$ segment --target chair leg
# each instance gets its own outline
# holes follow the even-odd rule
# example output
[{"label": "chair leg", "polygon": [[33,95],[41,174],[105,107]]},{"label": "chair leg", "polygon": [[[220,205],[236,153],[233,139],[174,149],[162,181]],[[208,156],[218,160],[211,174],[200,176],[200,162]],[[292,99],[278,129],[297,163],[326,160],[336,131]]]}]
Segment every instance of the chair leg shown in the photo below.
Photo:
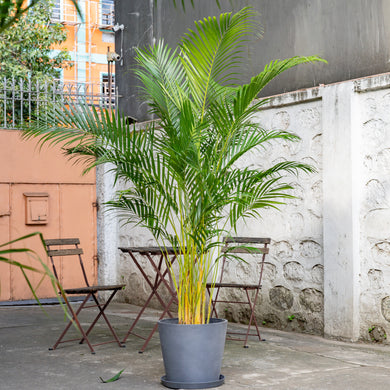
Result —
[{"label": "chair leg", "polygon": [[[216,308],[216,303],[217,303],[220,290],[220,287],[218,287],[216,288],[215,299],[211,298],[211,306],[212,304],[211,317],[214,313],[215,317],[215,318],[219,318],[218,315]],[[209,296],[211,296],[211,293],[209,288],[207,288]]]},{"label": "chair leg", "polygon": [[[116,333],[105,314],[104,311],[107,307],[113,298],[117,291],[118,290],[114,290],[107,301],[106,302],[102,308],[95,294],[91,294],[91,295],[97,306],[99,310],[98,314],[85,333],[87,337],[101,316],[103,317],[112,334],[113,335],[116,342],[118,343],[119,347],[124,347],[122,343],[120,341]],[[80,342],[80,344],[82,344],[85,338],[83,338]]]},{"label": "chair leg", "polygon": [[48,348],[51,350],[55,350],[61,342],[62,343],[66,341],[62,341],[62,340],[72,324],[76,323],[77,327],[81,333],[83,337],[81,339],[80,343],[85,340],[87,343],[90,349],[92,354],[95,354],[93,347],[90,342],[77,317],[80,312],[89,299],[91,295],[92,294],[88,294],[76,312],[75,313],[69,302],[66,296],[64,299],[70,312],[72,316],[72,318],[68,323],[64,330],[56,342],[53,346],[54,347]]},{"label": "chair leg", "polygon": [[252,324],[255,326],[257,336],[259,339],[259,341],[264,341],[261,337],[257,322],[254,311],[255,309],[255,305],[257,300],[258,294],[258,289],[256,292],[255,298],[253,302],[251,301],[249,293],[247,289],[245,289],[245,290],[247,297],[248,303],[250,307],[251,314],[244,342],[244,348],[248,348],[247,342],[250,331]]}]

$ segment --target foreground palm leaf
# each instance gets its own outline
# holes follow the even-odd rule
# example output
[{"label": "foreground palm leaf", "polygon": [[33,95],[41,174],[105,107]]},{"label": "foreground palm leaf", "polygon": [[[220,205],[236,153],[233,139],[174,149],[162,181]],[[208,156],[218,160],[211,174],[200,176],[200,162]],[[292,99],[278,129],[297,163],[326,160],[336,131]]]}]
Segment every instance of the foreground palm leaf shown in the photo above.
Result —
[{"label": "foreground palm leaf", "polygon": [[252,114],[261,108],[266,100],[255,100],[266,84],[283,71],[299,64],[322,60],[317,57],[296,57],[281,61],[273,61],[247,84],[238,86],[234,73],[248,39],[258,27],[252,9],[246,8],[235,14],[227,13],[217,18],[207,18],[196,23],[195,28],[183,38],[177,50],[173,51],[161,42],[139,51],[136,58],[139,66],[136,72],[143,85],[142,91],[157,119],[154,123],[137,128],[129,126],[122,116],[104,111],[102,116],[93,108],[82,106],[62,106],[48,114],[48,123],[36,124],[25,132],[25,137],[40,136],[40,143],[62,143],[69,155],[83,161],[87,169],[108,162],[113,164],[113,171],[117,179],[127,184],[127,189],[119,192],[108,206],[120,210],[127,222],[142,225],[150,230],[161,247],[168,245],[176,247],[183,253],[179,258],[179,274],[174,279],[179,301],[179,322],[192,324],[208,322],[210,313],[207,309],[206,282],[216,274],[215,266],[223,243],[222,237],[234,229],[240,219],[259,216],[262,208],[276,208],[290,197],[291,186],[283,181],[283,177],[299,171],[312,172],[312,167],[298,162],[286,161],[261,170],[240,167],[239,160],[249,152],[258,150],[274,140],[297,141],[297,136],[284,131],[264,129],[251,121]]},{"label": "foreground palm leaf", "polygon": [[[63,308],[66,315],[68,315],[66,308],[63,303],[57,290],[63,291],[62,287],[51,270],[49,268],[36,251],[28,248],[22,247],[15,248],[15,245],[19,245],[19,242],[38,236],[43,248],[46,248],[45,245],[42,233],[38,232],[34,232],[5,243],[0,244],[0,261],[10,265],[18,267],[22,273],[28,286],[37,302],[41,307],[41,304],[37,295],[36,291],[39,287],[45,278],[49,278],[55,294]],[[34,286],[28,275],[29,271],[42,275],[40,281]],[[23,256],[23,254],[28,256],[32,263],[37,265],[32,266],[24,261],[14,260],[15,256],[18,257]]]}]

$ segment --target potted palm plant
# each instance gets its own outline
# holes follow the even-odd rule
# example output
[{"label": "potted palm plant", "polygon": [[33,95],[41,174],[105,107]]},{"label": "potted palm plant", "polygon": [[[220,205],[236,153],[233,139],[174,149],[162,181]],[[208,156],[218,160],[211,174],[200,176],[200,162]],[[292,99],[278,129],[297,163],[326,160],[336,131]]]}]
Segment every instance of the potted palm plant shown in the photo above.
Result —
[{"label": "potted palm plant", "polygon": [[[266,100],[256,100],[258,95],[268,82],[285,70],[302,63],[322,61],[318,56],[292,58],[270,63],[246,84],[240,85],[236,79],[246,42],[259,27],[252,8],[245,8],[236,13],[226,13],[196,22],[194,30],[189,30],[175,50],[170,50],[162,40],[151,46],[137,51],[137,74],[142,84],[142,92],[156,121],[136,127],[129,125],[121,115],[107,111],[101,112],[85,105],[57,107],[47,114],[48,123],[37,123],[25,131],[25,137],[40,136],[42,143],[65,143],[66,153],[84,161],[87,169],[99,164],[112,163],[112,173],[125,185],[109,203],[110,207],[119,209],[128,222],[142,225],[150,231],[161,248],[168,246],[177,247],[179,269],[177,275],[172,273],[178,300],[178,319],[161,322],[159,329],[163,350],[166,373],[162,380],[166,386],[176,388],[195,388],[216,386],[224,382],[220,370],[227,322],[210,320],[210,307],[206,293],[206,282],[215,279],[218,260],[225,235],[235,228],[240,219],[259,216],[260,210],[266,207],[276,207],[290,197],[291,186],[283,181],[286,174],[313,171],[312,167],[299,162],[284,161],[262,170],[243,167],[239,160],[248,153],[264,147],[273,140],[298,141],[298,136],[285,131],[263,129],[251,120],[252,115],[260,109]],[[200,342],[178,341],[181,330],[189,329],[191,341],[199,329],[221,327],[209,336],[202,333],[197,340],[207,340],[199,349],[195,347]],[[204,349],[210,344],[217,353],[210,358],[216,362],[199,365],[210,353]],[[180,328],[173,331],[174,339],[166,343],[163,339],[173,326]],[[183,350],[189,350],[190,358],[184,366]],[[223,345],[218,346],[210,342],[217,340]],[[196,348],[201,356],[195,356]],[[212,372],[206,372],[209,365]]]}]

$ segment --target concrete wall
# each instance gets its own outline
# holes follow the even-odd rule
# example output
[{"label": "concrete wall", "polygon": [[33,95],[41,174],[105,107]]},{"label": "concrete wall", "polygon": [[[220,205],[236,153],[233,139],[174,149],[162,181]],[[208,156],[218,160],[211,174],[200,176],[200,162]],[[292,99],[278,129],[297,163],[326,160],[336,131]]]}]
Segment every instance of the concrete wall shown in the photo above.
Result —
[{"label": "concrete wall", "polygon": [[360,295],[359,328],[360,336],[380,341],[384,339],[389,331],[390,311],[390,208],[390,181],[389,177],[390,165],[390,100],[389,77],[364,80],[355,86],[358,93],[358,102],[361,108],[359,120],[361,141],[361,146],[359,152],[359,164],[360,178],[358,191],[361,197],[360,208],[358,216],[360,225],[359,240],[360,274]]},{"label": "concrete wall", "polygon": [[[185,13],[179,0],[175,9],[172,0],[132,0],[115,0],[117,22],[125,25],[124,36],[124,63],[116,63],[116,75],[119,92],[123,97],[119,104],[121,111],[142,120],[147,119],[145,105],[137,97],[136,89],[137,83],[132,72],[134,49],[152,43],[156,39],[163,38],[170,46],[175,46],[184,32],[194,26],[193,21],[228,11],[236,11],[250,4],[259,14],[259,19],[264,29],[263,39],[254,41],[249,47],[241,72],[243,81],[260,72],[270,60],[286,58],[297,55],[319,55],[328,60],[329,65],[318,64],[305,66],[290,70],[271,83],[264,91],[264,96],[346,80],[390,71],[389,55],[390,27],[390,3],[386,0],[264,0],[260,1],[248,0],[220,0],[221,10],[213,0],[196,0],[193,9],[188,1]],[[120,46],[120,33],[116,34],[117,53]]]},{"label": "concrete wall", "polygon": [[[292,329],[317,333],[323,333],[323,224],[322,195],[323,166],[322,137],[322,102],[319,89],[311,89],[302,94],[290,94],[273,99],[268,107],[257,114],[253,119],[267,129],[280,129],[293,132],[301,136],[301,142],[293,143],[281,143],[273,142],[265,151],[259,150],[246,158],[242,163],[255,168],[263,169],[282,160],[295,160],[308,163],[316,168],[317,172],[309,175],[302,174],[298,177],[288,177],[286,181],[293,184],[296,198],[280,208],[280,212],[273,210],[263,210],[261,220],[242,223],[238,230],[238,235],[249,236],[271,237],[270,255],[267,259],[260,303],[257,310],[257,317],[262,325],[285,329]],[[242,280],[255,282],[258,271],[255,258],[248,256],[249,268],[245,263],[231,262],[227,270],[226,281]],[[230,305],[227,309],[227,315],[236,321],[245,322],[249,320],[248,310]],[[232,294],[230,290],[224,294]]]},{"label": "concrete wall", "polygon": [[[269,104],[253,118],[267,128],[284,129],[298,133],[302,140],[295,144],[273,143],[265,150],[248,156],[242,163],[259,168],[283,159],[294,159],[307,162],[316,167],[317,173],[288,178],[294,185],[296,198],[278,211],[268,210],[262,213],[263,219],[240,225],[238,235],[271,237],[272,243],[266,266],[260,303],[256,309],[256,316],[263,325],[319,334],[351,340],[372,339],[386,342],[386,335],[390,330],[390,181],[388,173],[390,168],[390,74],[348,81],[284,94],[272,97]],[[127,302],[141,303],[150,291],[129,258],[116,252],[116,280],[123,280],[130,286],[120,297]],[[100,228],[102,237],[110,237],[110,244],[114,251],[119,246],[135,246],[154,245],[150,235],[138,228],[122,227],[113,220]],[[230,263],[226,277],[236,280],[248,280],[257,266],[248,258],[249,264]],[[224,312],[230,319],[245,321],[248,313],[232,306]],[[144,260],[145,271],[152,277],[153,271]],[[107,175],[99,180],[111,180]]]},{"label": "concrete wall", "polygon": [[[115,18],[117,23],[124,25],[123,38],[123,62],[117,62],[115,68],[116,85],[120,96],[119,103],[119,111],[128,116],[132,116],[140,120],[144,120],[148,119],[147,111],[148,107],[138,96],[138,82],[134,74],[133,70],[135,66],[134,58],[135,54],[135,48],[150,45],[153,41],[154,34],[153,17],[153,6],[154,0],[134,0],[130,1],[122,0],[115,0]],[[121,39],[121,33],[117,31],[115,39],[116,52],[120,53],[122,44]]]}]

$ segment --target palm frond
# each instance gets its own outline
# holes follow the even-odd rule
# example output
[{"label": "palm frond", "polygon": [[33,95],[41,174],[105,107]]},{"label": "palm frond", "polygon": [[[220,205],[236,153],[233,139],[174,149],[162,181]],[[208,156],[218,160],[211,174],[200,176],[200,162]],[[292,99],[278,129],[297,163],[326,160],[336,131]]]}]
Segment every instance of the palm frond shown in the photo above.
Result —
[{"label": "palm frond", "polygon": [[[275,60],[266,65],[263,71],[251,79],[250,83],[242,85],[237,89],[237,93],[234,102],[234,114],[236,118],[240,117],[246,111],[248,107],[267,84],[284,71],[296,66],[307,63],[320,62],[325,62],[327,61],[317,56],[297,56],[281,60]],[[258,110],[258,106],[254,106],[251,111]]]},{"label": "palm frond", "polygon": [[141,90],[144,98],[150,105],[153,111],[166,125],[169,124],[170,120],[179,114],[179,109],[181,105],[182,95],[186,95],[184,79],[184,70],[177,55],[177,50],[173,51],[164,45],[164,43],[161,39],[158,43],[143,50],[138,49],[135,59],[137,63],[143,65],[135,69],[135,73],[142,82]]},{"label": "palm frond", "polygon": [[[53,288],[55,294],[66,315],[70,318],[66,308],[57,290],[64,292],[62,287],[52,271],[49,268],[44,260],[42,260],[38,253],[30,248],[22,247],[15,247],[15,245],[19,245],[22,241],[30,239],[34,237],[38,237],[43,249],[46,249],[42,233],[38,232],[34,232],[29,234],[22,236],[5,243],[0,244],[0,256],[0,261],[19,268],[33,296],[36,300],[38,304],[42,307],[36,291],[39,287],[44,279],[48,278]],[[27,273],[27,271],[33,272],[42,276],[38,284],[34,285],[31,279]],[[27,264],[25,260],[14,260],[14,256],[18,256],[21,254],[27,255],[30,260],[34,262],[34,266]]]},{"label": "palm frond", "polygon": [[205,113],[208,100],[212,101],[217,90],[212,86],[226,83],[231,83],[235,84],[237,77],[234,71],[239,65],[242,59],[242,52],[251,35],[259,28],[259,24],[254,16],[255,14],[249,6],[234,14],[230,13],[225,13],[220,15],[219,20],[215,17],[209,17],[195,23],[195,30],[190,30],[182,40],[180,47],[181,50],[180,55],[186,74],[194,101],[199,108],[200,117],[203,118]]}]

